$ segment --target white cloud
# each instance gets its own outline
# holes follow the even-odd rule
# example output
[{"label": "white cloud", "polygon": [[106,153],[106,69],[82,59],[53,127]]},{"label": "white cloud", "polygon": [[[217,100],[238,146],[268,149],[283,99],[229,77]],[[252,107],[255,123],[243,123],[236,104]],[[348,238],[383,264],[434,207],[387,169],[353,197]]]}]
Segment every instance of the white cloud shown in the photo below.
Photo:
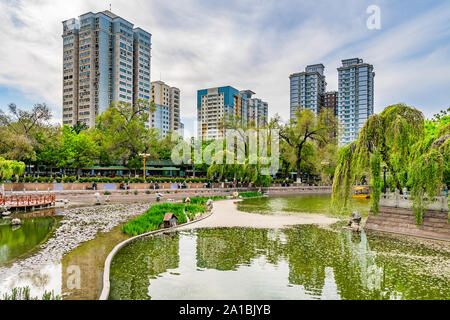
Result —
[{"label": "white cloud", "polygon": [[[341,59],[357,56],[374,65],[377,75],[375,85],[377,106],[381,107],[391,103],[405,102],[434,112],[443,107],[444,95],[441,91],[448,87],[450,74],[448,48],[449,7],[444,5],[429,13],[420,14],[411,19],[394,23],[384,18],[382,31],[370,31],[366,29],[366,8],[369,3],[350,1],[340,2],[292,1],[239,1],[235,2],[180,0],[174,1],[112,0],[112,11],[153,34],[152,80],[159,80],[160,76],[169,84],[180,88],[182,92],[182,116],[192,119],[196,117],[196,95],[198,89],[231,84],[239,89],[251,89],[268,102],[271,115],[278,113],[286,120],[289,114],[289,74],[302,70],[308,64],[321,62],[325,64],[329,89],[337,89],[337,69]],[[107,9],[109,3],[90,0],[71,1],[47,0],[0,1],[0,57],[0,85],[18,89],[32,101],[45,101],[54,107],[54,116],[61,117],[62,21],[89,11],[95,12]],[[393,17],[387,2],[381,2],[382,17]]]}]

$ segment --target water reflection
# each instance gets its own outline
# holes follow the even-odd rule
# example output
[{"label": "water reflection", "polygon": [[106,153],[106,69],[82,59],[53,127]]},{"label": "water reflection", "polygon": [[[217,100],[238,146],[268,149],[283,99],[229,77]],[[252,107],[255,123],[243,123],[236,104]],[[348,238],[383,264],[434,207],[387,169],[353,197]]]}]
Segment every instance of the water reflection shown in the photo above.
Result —
[{"label": "water reflection", "polygon": [[0,265],[10,261],[28,252],[44,241],[52,230],[55,223],[55,217],[44,216],[44,218],[37,218],[29,216],[25,217],[21,215],[22,225],[13,227],[10,224],[10,219],[0,219]]},{"label": "water reflection", "polygon": [[[447,268],[450,255],[448,246],[442,250],[409,243],[403,239],[381,238],[377,236],[355,235],[344,229],[329,230],[314,226],[301,226],[283,230],[262,230],[237,228],[225,229],[200,229],[140,240],[122,249],[112,263],[111,278],[111,299],[302,299],[450,299],[450,280]],[[440,268],[430,268],[429,261],[440,264]],[[408,255],[409,250],[414,250],[415,256]]]},{"label": "water reflection", "polygon": [[[316,194],[310,195],[304,194],[306,195],[294,195],[280,196],[258,199],[246,199],[238,203],[238,210],[246,212],[264,214],[278,214],[281,212],[288,212],[290,213],[295,212],[331,214],[332,212],[330,207],[331,199],[331,195],[321,194]],[[353,210],[358,210],[362,215],[364,217],[368,215],[370,208],[370,200],[366,199],[351,199],[351,206]]]}]

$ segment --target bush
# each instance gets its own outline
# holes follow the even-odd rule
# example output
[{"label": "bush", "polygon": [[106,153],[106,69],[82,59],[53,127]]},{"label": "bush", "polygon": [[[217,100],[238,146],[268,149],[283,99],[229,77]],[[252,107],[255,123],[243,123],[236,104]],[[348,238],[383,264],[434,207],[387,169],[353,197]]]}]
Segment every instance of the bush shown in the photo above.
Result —
[{"label": "bush", "polygon": [[[206,202],[211,199],[212,200],[214,201],[219,200],[224,200],[228,198],[225,196],[212,196],[210,197],[198,197],[190,198],[191,202],[189,203],[192,205],[198,205],[202,206],[206,205]],[[183,201],[184,203],[187,198],[184,198]]]},{"label": "bush", "polygon": [[152,193],[150,191],[146,191],[146,194],[149,195]]},{"label": "bush", "polygon": [[239,193],[239,196],[243,198],[248,198],[260,197],[264,196],[260,193],[256,192],[248,192],[246,193]]},{"label": "bush", "polygon": [[111,195],[111,192],[107,191],[105,191],[104,194],[106,196]]},{"label": "bush", "polygon": [[134,192],[134,196],[135,194],[137,196],[139,193],[136,189]]}]

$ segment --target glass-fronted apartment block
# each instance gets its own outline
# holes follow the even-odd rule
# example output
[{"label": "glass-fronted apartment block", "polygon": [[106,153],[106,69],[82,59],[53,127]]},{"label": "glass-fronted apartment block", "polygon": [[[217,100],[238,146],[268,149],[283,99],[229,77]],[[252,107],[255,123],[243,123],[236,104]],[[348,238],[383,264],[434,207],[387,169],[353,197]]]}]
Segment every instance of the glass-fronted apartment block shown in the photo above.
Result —
[{"label": "glass-fronted apartment block", "polygon": [[95,119],[100,113],[105,111],[112,102],[120,102],[129,103],[131,107],[136,104],[138,99],[150,99],[150,92],[151,34],[139,28],[134,28],[133,24],[109,11],[104,11],[97,13],[90,12],[82,15],[77,19],[71,19],[63,22],[63,44],[64,48],[63,57],[63,124],[73,125],[78,121],[84,122],[90,127],[95,125]]},{"label": "glass-fronted apartment block", "polygon": [[369,117],[374,113],[374,80],[375,74],[373,70],[373,65],[364,63],[362,59],[356,58],[342,60],[342,67],[338,68],[339,87],[338,108],[338,117],[340,125],[339,140],[340,145],[347,145],[357,139],[360,131]]},{"label": "glass-fronted apartment block", "polygon": [[161,81],[156,81],[151,83],[151,101],[155,103],[156,107],[156,112],[150,115],[150,123],[149,127],[160,129],[160,133],[165,136],[170,132],[178,132],[180,125],[180,91],[177,87],[172,87]]},{"label": "glass-fronted apartment block", "polygon": [[295,118],[295,115],[299,108],[309,109],[317,114],[322,106],[327,84],[325,79],[324,70],[325,68],[323,64],[308,65],[304,72],[297,73],[290,75],[290,115],[291,119]]}]

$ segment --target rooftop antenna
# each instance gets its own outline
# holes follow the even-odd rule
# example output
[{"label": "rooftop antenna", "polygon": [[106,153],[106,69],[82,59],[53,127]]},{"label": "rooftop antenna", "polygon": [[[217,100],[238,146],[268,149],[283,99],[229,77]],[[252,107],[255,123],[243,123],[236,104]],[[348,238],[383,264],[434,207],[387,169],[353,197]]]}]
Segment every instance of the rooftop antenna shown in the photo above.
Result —
[{"label": "rooftop antenna", "polygon": [[109,7],[110,5],[110,10],[112,13],[112,6],[110,2]]}]

